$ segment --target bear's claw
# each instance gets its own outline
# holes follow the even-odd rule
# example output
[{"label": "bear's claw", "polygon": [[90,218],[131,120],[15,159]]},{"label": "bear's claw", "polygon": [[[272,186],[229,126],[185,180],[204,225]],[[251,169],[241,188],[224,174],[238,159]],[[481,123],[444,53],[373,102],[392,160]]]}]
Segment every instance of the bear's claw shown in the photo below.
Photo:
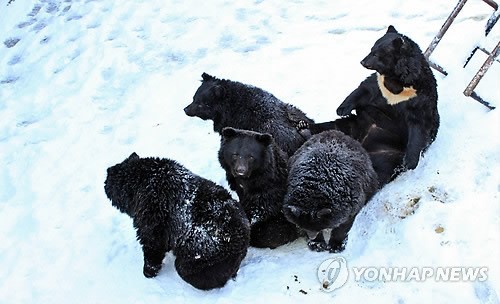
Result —
[{"label": "bear's claw", "polygon": [[297,121],[296,128],[299,132],[300,131],[304,129],[308,129],[309,127],[309,125],[307,121],[301,120],[298,123]]},{"label": "bear's claw", "polygon": [[324,240],[320,241],[316,241],[310,240],[307,244],[310,250],[318,252],[329,250],[328,246],[325,242]]}]

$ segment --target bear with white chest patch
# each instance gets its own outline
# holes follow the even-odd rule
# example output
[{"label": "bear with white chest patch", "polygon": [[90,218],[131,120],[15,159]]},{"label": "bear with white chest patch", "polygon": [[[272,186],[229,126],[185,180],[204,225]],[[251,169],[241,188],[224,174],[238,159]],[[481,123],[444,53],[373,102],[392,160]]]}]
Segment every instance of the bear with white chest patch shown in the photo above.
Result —
[{"label": "bear with white chest patch", "polygon": [[[343,102],[337,109],[337,114],[344,117],[331,122],[308,125],[312,134],[331,129],[339,130],[361,142],[363,146],[369,153],[381,184],[387,183],[404,170],[417,168],[420,156],[436,138],[440,120],[437,105],[437,84],[429,65],[418,45],[408,37],[397,32],[393,26],[389,26],[387,32],[379,39],[375,43],[370,52],[361,62],[365,68],[376,71],[361,83]],[[352,114],[351,110],[356,110],[356,114]]]}]

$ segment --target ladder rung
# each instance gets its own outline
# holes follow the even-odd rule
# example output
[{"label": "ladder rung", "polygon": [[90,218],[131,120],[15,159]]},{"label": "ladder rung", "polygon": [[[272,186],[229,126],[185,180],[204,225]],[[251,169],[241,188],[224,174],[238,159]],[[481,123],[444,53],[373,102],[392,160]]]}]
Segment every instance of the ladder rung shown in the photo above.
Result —
[{"label": "ladder rung", "polygon": [[482,0],[489,5],[495,10],[497,10],[498,9],[498,5],[495,1],[489,0]]},{"label": "ladder rung", "polygon": [[[490,56],[491,54],[490,52],[482,47],[478,47],[479,51],[480,50],[487,55]],[[500,62],[499,58],[495,58],[494,60],[500,63]]]}]

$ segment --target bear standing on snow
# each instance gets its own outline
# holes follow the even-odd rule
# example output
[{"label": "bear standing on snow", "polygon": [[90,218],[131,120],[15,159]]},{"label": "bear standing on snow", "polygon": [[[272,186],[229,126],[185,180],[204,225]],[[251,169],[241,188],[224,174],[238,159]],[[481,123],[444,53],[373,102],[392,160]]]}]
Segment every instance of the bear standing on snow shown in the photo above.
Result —
[{"label": "bear standing on snow", "polygon": [[[418,165],[420,154],[426,150],[436,137],[440,122],[437,104],[437,88],[436,81],[427,61],[418,45],[408,37],[397,32],[393,26],[389,26],[385,35],[376,41],[370,52],[361,62],[364,68],[377,71],[360,84],[358,88],[351,93],[337,109],[337,114],[341,116],[349,116],[329,123],[325,123],[309,126],[313,134],[329,129],[340,130],[361,142],[363,146],[370,154],[375,169],[380,177],[380,182],[384,184],[392,179],[402,170],[413,169]],[[356,109],[356,115],[351,114],[352,109]]]},{"label": "bear standing on snow", "polygon": [[163,258],[167,252],[172,250],[176,257],[175,266],[181,278],[198,289],[209,289],[222,287],[231,278],[235,276],[246,253],[249,242],[249,223],[241,207],[224,188],[194,174],[173,160],[156,158],[141,158],[133,152],[124,162],[108,168],[105,184],[105,191],[113,206],[132,217],[138,240],[142,246],[144,257],[144,275],[149,278],[156,276],[161,268]]},{"label": "bear standing on snow", "polygon": [[184,109],[185,113],[189,116],[195,116],[205,120],[213,120],[214,126],[214,131],[220,133],[224,127],[230,127],[271,134],[280,148],[290,156],[300,147],[305,140],[298,132],[295,127],[299,121],[314,123],[304,113],[297,108],[280,100],[268,92],[256,87],[229,80],[221,79],[203,73],[201,86],[197,90],[193,98],[193,102]]},{"label": "bear standing on snow", "polygon": [[[283,205],[283,210],[287,219],[301,228],[307,233],[309,239],[308,244],[309,248],[316,251],[329,250],[333,252],[343,250],[348,233],[357,214],[366,203],[378,189],[377,175],[373,169],[369,156],[359,143],[350,137],[338,131],[331,130],[312,136],[289,160],[288,190]],[[323,233],[331,232],[329,240],[325,240]]]},{"label": "bear standing on snow", "polygon": [[296,226],[286,220],[282,212],[283,200],[286,192],[287,166],[288,157],[275,143],[271,135],[245,130],[241,130],[227,127],[222,130],[222,138],[219,153],[219,160],[222,167],[225,171],[230,188],[236,192],[250,222],[251,230],[250,245],[257,247],[263,247],[274,248],[299,238]]}]

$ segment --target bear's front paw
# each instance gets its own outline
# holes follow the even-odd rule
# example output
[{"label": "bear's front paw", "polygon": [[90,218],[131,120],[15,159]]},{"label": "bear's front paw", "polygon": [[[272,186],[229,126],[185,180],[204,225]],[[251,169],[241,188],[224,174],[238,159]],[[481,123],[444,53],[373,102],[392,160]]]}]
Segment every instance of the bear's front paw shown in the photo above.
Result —
[{"label": "bear's front paw", "polygon": [[145,264],[143,269],[143,273],[146,278],[151,278],[156,277],[160,270],[161,269],[161,265],[155,265]]},{"label": "bear's front paw", "polygon": [[341,241],[339,242],[334,242],[330,244],[329,252],[332,253],[337,253],[342,252],[345,248],[346,241]]},{"label": "bear's front paw", "polygon": [[310,126],[308,122],[303,120],[301,120],[297,123],[296,123],[295,127],[298,132],[304,139],[305,140],[309,139],[312,135],[312,134],[309,128]]},{"label": "bear's front paw", "polygon": [[295,125],[297,126],[295,126],[298,131],[304,130],[305,129],[309,129],[309,123],[307,121],[301,120]]},{"label": "bear's front paw", "polygon": [[318,252],[329,250],[328,245],[324,242],[326,241],[319,241],[309,240],[307,244],[310,250]]}]

